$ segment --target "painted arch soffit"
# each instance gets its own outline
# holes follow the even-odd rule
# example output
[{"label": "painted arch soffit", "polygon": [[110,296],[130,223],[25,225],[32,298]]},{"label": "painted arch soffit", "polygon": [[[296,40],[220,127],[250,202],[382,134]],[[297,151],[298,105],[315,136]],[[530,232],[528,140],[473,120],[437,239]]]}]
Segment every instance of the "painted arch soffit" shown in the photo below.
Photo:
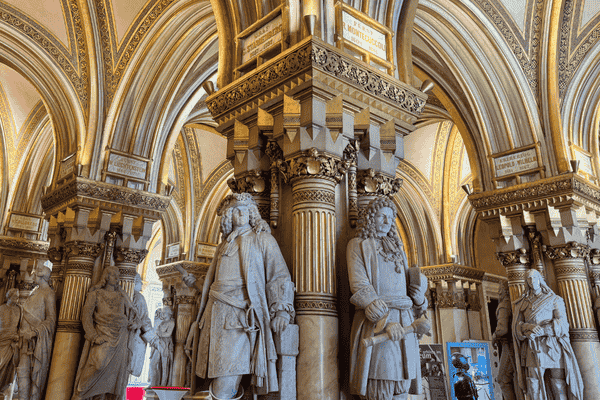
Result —
[{"label": "painted arch soffit", "polygon": [[6,25],[35,42],[41,52],[46,53],[57,64],[68,79],[76,92],[82,109],[87,111],[88,97],[87,87],[89,83],[89,68],[87,60],[87,51],[81,12],[77,0],[57,0],[53,2],[48,2],[53,8],[62,7],[66,34],[65,43],[54,34],[60,31],[56,26],[57,21],[49,26],[45,24],[48,20],[40,21],[23,10],[25,4],[36,3],[33,1],[13,0],[9,3],[0,1],[0,24]]}]

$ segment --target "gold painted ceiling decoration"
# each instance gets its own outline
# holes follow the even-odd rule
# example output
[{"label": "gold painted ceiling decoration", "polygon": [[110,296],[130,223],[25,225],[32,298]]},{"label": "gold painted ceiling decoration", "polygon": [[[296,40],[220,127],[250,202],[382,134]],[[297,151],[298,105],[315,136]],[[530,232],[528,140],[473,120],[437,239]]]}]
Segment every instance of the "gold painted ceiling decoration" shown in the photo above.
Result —
[{"label": "gold painted ceiling decoration", "polygon": [[525,23],[525,30],[522,31],[500,0],[474,0],[477,5],[481,8],[503,36],[518,60],[526,76],[533,93],[537,98],[539,87],[538,76],[541,39],[542,18],[545,0],[526,0]]},{"label": "gold painted ceiling decoration", "polygon": [[65,13],[69,43],[68,49],[51,33],[43,26],[17,9],[4,2],[0,2],[0,22],[20,31],[38,44],[44,51],[54,59],[69,79],[78,96],[82,109],[87,110],[88,99],[89,69],[87,58],[87,51],[81,13],[76,0],[61,0]]},{"label": "gold painted ceiling decoration", "polygon": [[563,99],[566,91],[577,69],[585,57],[598,41],[600,38],[600,12],[592,18],[582,28],[580,25],[585,4],[583,1],[566,0],[561,28],[559,62],[559,87],[561,100]]}]

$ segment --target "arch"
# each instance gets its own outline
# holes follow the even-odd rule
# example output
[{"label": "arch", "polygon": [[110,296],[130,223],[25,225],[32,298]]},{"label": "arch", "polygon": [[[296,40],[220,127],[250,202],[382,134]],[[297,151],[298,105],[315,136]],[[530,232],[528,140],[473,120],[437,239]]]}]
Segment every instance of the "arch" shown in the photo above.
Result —
[{"label": "arch", "polygon": [[[417,49],[413,51],[414,61],[417,67],[416,75],[422,80],[429,78],[436,83],[435,94],[448,111],[459,128],[467,149],[474,177],[474,186],[479,190],[494,190],[492,170],[487,158],[489,155],[535,143],[541,142],[543,164],[549,167],[547,172],[555,174],[557,170],[553,155],[548,153],[538,113],[538,106],[525,76],[514,55],[489,20],[474,5],[448,3],[437,0],[424,0],[418,6],[415,22],[415,32],[436,54],[436,59],[429,56],[426,51]],[[443,65],[438,64],[437,59],[442,60]]]},{"label": "arch", "polygon": [[[4,63],[25,77],[37,90],[49,114],[55,141],[56,150],[55,155],[55,167],[65,157],[76,152],[79,146],[85,142],[86,126],[85,116],[76,92],[68,78],[47,52],[42,49],[30,38],[23,33],[4,24],[0,24],[0,63]],[[56,179],[59,168],[55,168],[52,181]]]}]

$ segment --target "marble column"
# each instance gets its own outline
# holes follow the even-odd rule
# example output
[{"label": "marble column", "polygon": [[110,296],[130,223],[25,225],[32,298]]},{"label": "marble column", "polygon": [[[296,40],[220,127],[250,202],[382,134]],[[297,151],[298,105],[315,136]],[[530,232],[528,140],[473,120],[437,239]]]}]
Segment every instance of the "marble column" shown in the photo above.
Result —
[{"label": "marble column", "polygon": [[74,241],[66,244],[66,251],[68,258],[65,269],[65,277],[62,298],[58,315],[58,320],[46,393],[46,400],[70,400],[80,357],[81,345],[83,341],[83,329],[81,323],[81,312],[91,281],[95,260],[101,253],[102,247],[96,243]]},{"label": "marble column", "polygon": [[176,294],[174,298],[174,308],[176,308],[176,322],[174,348],[174,356],[171,386],[184,387],[191,384],[191,382],[186,382],[186,368],[188,360],[185,351],[185,345],[192,321],[196,318],[195,309],[196,299],[195,290],[190,289],[181,282],[176,287]]},{"label": "marble column", "polygon": [[570,328],[570,340],[581,371],[584,383],[584,399],[600,399],[600,343],[594,320],[591,295],[586,272],[585,263],[590,251],[590,247],[573,241],[562,245],[548,246],[545,251],[546,256],[553,260],[558,287],[558,294],[564,299]]},{"label": "marble column", "polygon": [[526,286],[526,274],[529,268],[529,257],[525,249],[515,251],[501,252],[496,253],[498,259],[507,270],[508,283],[511,302],[515,301],[524,293]]},{"label": "marble column", "polygon": [[293,204],[292,208],[293,230],[293,276],[296,286],[296,319],[300,332],[297,383],[298,399],[310,399],[333,400],[339,398],[339,375],[337,355],[338,347],[338,326],[336,288],[335,243],[336,225],[335,206],[335,179],[323,176],[297,176],[292,179],[292,190]]}]

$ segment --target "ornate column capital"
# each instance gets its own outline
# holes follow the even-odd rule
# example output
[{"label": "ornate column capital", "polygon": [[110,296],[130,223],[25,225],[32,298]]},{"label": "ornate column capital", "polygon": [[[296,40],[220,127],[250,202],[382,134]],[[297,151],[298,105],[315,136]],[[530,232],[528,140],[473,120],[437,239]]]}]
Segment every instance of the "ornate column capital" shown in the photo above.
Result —
[{"label": "ornate column capital", "polygon": [[285,182],[299,179],[312,177],[326,179],[338,183],[342,180],[351,163],[349,160],[342,160],[335,156],[325,153],[321,153],[314,147],[292,158],[285,162],[278,163],[279,170],[283,177]]},{"label": "ornate column capital", "polygon": [[115,250],[116,261],[120,263],[128,263],[137,265],[142,262],[148,253],[148,249],[142,249],[136,250],[128,248],[122,247],[116,247]]},{"label": "ornate column capital", "polygon": [[518,249],[520,250],[505,252],[499,252],[495,254],[497,258],[504,267],[508,267],[517,264],[522,264],[526,265],[530,263],[530,257],[525,249]]},{"label": "ornate column capital", "polygon": [[357,190],[360,196],[362,195],[394,196],[399,190],[403,183],[403,179],[389,176],[381,172],[370,169],[365,170],[359,170],[357,178]]},{"label": "ornate column capital", "polygon": [[439,309],[448,308],[453,308],[466,309],[467,305],[465,301],[464,294],[458,291],[454,292],[450,291],[443,291],[437,294],[437,300],[436,304]]},{"label": "ornate column capital", "polygon": [[549,258],[553,260],[576,259],[581,258],[583,259],[588,257],[591,250],[589,246],[587,245],[575,242],[570,242],[565,244],[560,245],[548,246],[543,247],[544,254]]},{"label": "ornate column capital", "polygon": [[239,176],[230,178],[227,183],[232,192],[237,193],[248,193],[252,194],[265,193],[269,192],[269,181],[268,172],[255,169],[247,172]]},{"label": "ornate column capital", "polygon": [[104,243],[94,243],[82,241],[73,241],[65,244],[65,253],[70,257],[88,257],[94,259],[98,257],[104,248]]},{"label": "ornate column capital", "polygon": [[63,258],[64,248],[60,247],[54,247],[49,249],[47,253],[48,257],[51,262],[56,263],[61,262]]}]

